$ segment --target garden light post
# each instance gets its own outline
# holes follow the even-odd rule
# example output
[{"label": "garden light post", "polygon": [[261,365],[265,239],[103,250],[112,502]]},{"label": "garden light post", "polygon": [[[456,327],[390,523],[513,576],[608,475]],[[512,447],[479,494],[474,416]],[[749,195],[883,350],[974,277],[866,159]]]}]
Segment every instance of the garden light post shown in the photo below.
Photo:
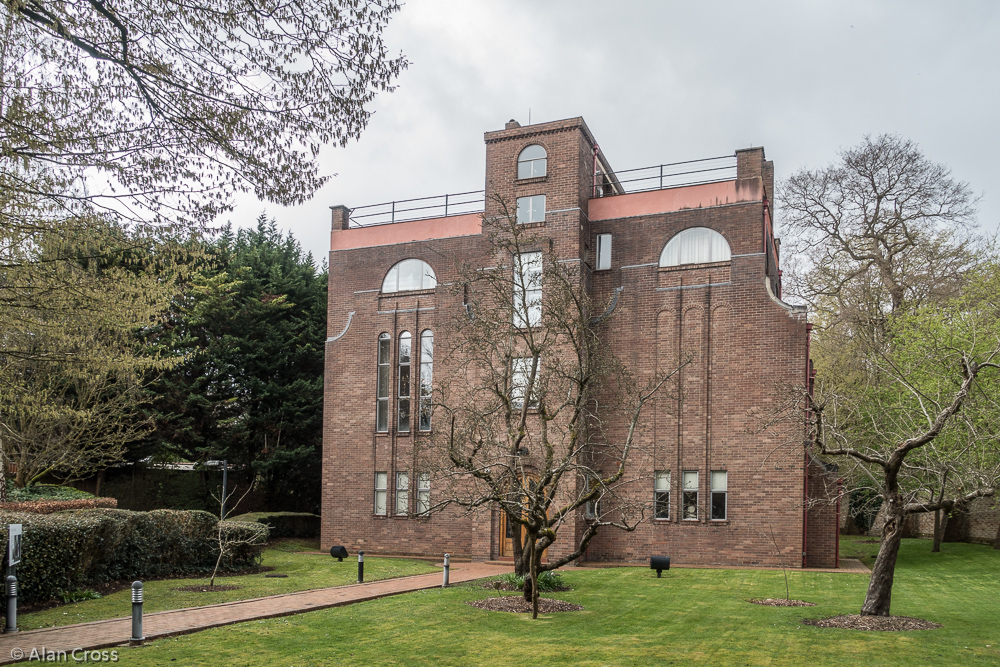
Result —
[{"label": "garden light post", "polygon": [[358,555],[358,583],[364,583],[364,552],[359,550]]},{"label": "garden light post", "polygon": [[132,585],[132,635],[130,639],[130,644],[139,644],[144,641],[143,630],[143,584],[139,581],[135,581]]},{"label": "garden light post", "polygon": [[449,583],[450,557],[449,553],[444,553],[443,579],[442,588],[448,587]]},{"label": "garden light post", "polygon": [[6,577],[7,609],[6,627],[4,632],[8,633],[14,633],[18,632],[17,625],[17,579],[13,574]]}]

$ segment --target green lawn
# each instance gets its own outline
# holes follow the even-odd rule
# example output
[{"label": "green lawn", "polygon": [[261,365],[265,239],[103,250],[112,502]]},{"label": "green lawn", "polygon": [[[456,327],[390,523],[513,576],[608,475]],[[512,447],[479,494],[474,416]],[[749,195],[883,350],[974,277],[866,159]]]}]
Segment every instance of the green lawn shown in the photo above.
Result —
[{"label": "green lawn", "polygon": [[[800,619],[858,612],[868,579],[863,574],[790,572],[793,597],[817,603],[813,608],[761,607],[744,602],[747,598],[785,596],[781,571],[672,569],[658,580],[648,568],[626,568],[567,572],[564,577],[574,590],[551,595],[583,605],[587,611],[547,615],[534,622],[527,616],[479,611],[463,603],[493,593],[467,585],[444,590],[433,589],[354,605],[264,621],[251,622],[153,642],[142,648],[121,649],[121,663],[133,665],[492,665],[758,665],[821,666],[934,665],[1000,665],[1000,551],[977,545],[945,544],[943,553],[931,555],[929,541],[904,540],[893,597],[894,614],[916,616],[944,624],[937,630],[902,633],[870,633],[803,626]],[[871,552],[877,545],[844,545]]]},{"label": "green lawn", "polygon": [[[343,585],[355,582],[357,577],[356,557],[340,562],[326,554],[309,554],[302,551],[318,549],[314,541],[290,540],[274,544],[263,552],[263,565],[275,568],[270,574],[288,574],[287,578],[272,578],[259,574],[216,578],[216,585],[238,585],[241,589],[231,591],[181,592],[174,589],[197,584],[208,585],[208,579],[175,579],[144,582],[144,609],[147,613],[247,599],[298,591]],[[27,630],[131,615],[131,592],[129,588],[105,597],[18,616],[18,629]],[[430,561],[373,557],[366,557],[365,566],[366,581],[439,571]]]}]

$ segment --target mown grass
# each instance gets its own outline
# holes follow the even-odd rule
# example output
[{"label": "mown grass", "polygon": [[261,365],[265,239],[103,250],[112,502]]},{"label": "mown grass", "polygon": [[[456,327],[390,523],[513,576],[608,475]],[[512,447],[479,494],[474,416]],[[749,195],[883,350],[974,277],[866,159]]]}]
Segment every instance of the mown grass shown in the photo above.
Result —
[{"label": "mown grass", "polygon": [[[864,574],[790,572],[791,596],[818,604],[808,608],[765,607],[746,603],[747,598],[785,597],[781,571],[672,569],[660,579],[645,567],[566,572],[563,576],[573,590],[551,595],[584,606],[586,611],[545,615],[533,622],[528,616],[480,611],[463,603],[496,594],[470,584],[445,590],[434,589],[290,617],[246,623],[158,641],[141,648],[121,649],[121,663],[132,665],[519,665],[642,665],[899,666],[960,665],[971,667],[1000,664],[1000,552],[979,545],[945,544],[943,553],[931,555],[929,541],[907,540],[902,547],[893,599],[893,613],[932,620],[945,626],[937,630],[901,633],[873,633],[806,626],[800,620],[859,612],[868,580]],[[858,544],[858,550],[879,546]]]},{"label": "mown grass", "polygon": [[[263,573],[247,575],[217,577],[216,585],[239,586],[237,591],[182,592],[175,589],[193,585],[208,585],[208,578],[176,579],[144,582],[144,612],[148,613],[248,599],[291,592],[351,584],[357,580],[357,563],[353,558],[340,562],[326,554],[302,553],[318,549],[314,541],[290,540],[272,544],[263,553],[263,566],[274,568],[269,574],[286,574],[287,578],[268,578]],[[127,616],[131,614],[131,590],[127,589],[99,598],[17,616],[20,630],[27,630]],[[374,557],[365,557],[365,581],[441,571],[428,561]]]}]

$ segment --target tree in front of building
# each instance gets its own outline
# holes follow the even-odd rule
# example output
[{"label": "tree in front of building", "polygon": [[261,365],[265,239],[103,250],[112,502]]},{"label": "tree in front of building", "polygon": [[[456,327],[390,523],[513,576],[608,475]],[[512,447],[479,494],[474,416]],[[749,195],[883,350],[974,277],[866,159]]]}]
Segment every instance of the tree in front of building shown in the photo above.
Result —
[{"label": "tree in front of building", "polygon": [[800,171],[783,184],[780,193],[787,245],[799,259],[786,284],[789,292],[810,304],[815,326],[812,353],[817,372],[814,394],[803,397],[796,391],[789,403],[791,419],[799,419],[805,407],[815,453],[839,457],[851,487],[868,490],[882,502],[882,542],[861,614],[889,615],[895,564],[907,514],[955,510],[995,491],[998,471],[994,445],[997,436],[996,365],[1000,342],[996,305],[1000,286],[992,277],[993,247],[975,233],[975,199],[966,185],[952,179],[947,169],[926,159],[912,143],[895,136],[879,136],[843,153],[838,163],[817,171]]},{"label": "tree in front of building", "polygon": [[[604,527],[633,531],[648,511],[645,494],[635,489],[648,486],[648,479],[639,479],[644,451],[639,444],[642,411],[655,395],[666,393],[681,364],[651,372],[652,379],[641,383],[598,336],[599,328],[613,326],[613,303],[597,307],[587,294],[581,262],[563,262],[546,240],[519,224],[503,200],[496,200],[502,214],[483,218],[483,229],[491,247],[490,266],[465,266],[455,287],[464,297],[465,307],[444,335],[438,359],[447,372],[435,378],[434,436],[418,456],[443,490],[441,506],[455,504],[472,511],[499,508],[511,528],[516,570],[527,575],[535,618],[538,610],[538,575],[580,558],[595,535]],[[561,555],[542,560],[542,554],[575,527],[574,542]]]}]

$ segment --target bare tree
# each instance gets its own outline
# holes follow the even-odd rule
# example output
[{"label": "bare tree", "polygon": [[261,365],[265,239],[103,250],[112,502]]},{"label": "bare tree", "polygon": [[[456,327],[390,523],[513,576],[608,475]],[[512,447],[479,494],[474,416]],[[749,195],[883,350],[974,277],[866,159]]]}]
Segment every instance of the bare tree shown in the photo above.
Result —
[{"label": "bare tree", "polygon": [[[499,508],[514,530],[513,548],[516,567],[530,581],[533,617],[537,617],[539,575],[582,557],[593,537],[605,526],[631,532],[643,519],[648,507],[627,490],[638,481],[636,459],[644,455],[637,442],[644,406],[684,365],[657,370],[654,379],[640,387],[632,371],[610,353],[597,331],[609,321],[596,311],[586,291],[584,270],[579,262],[562,262],[546,240],[520,225],[505,201],[497,198],[500,215],[482,222],[491,250],[491,266],[464,266],[456,288],[464,297],[466,308],[455,320],[446,338],[447,377],[440,381],[435,407],[446,423],[421,455],[425,469],[434,471],[445,489],[445,503],[476,510]],[[542,563],[542,554],[568,529],[573,534],[571,547]]]},{"label": "bare tree", "polygon": [[[219,519],[216,525],[216,542],[218,550],[217,560],[208,586],[212,588],[223,560],[231,557],[239,547],[259,545],[265,542],[269,534],[269,527],[259,522],[243,521],[229,521],[225,519],[225,515],[235,510],[246,496],[253,490],[254,486],[250,484],[234,504],[230,502],[236,492],[235,488],[229,492],[225,489],[221,490],[219,495],[212,494],[213,499],[219,503],[220,509]],[[225,509],[229,504],[228,513]]]}]

